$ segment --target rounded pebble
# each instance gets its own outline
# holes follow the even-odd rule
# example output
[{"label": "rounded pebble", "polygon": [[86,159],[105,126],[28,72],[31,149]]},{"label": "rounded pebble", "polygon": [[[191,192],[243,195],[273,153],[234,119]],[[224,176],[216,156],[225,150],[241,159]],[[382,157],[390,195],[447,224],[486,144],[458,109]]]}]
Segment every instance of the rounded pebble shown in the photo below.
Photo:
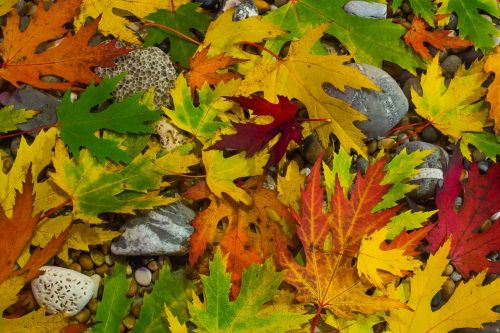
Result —
[{"label": "rounded pebble", "polygon": [[454,75],[462,63],[462,59],[456,55],[450,55],[441,63],[441,67],[443,68],[444,75],[449,77]]},{"label": "rounded pebble", "polygon": [[137,282],[133,279],[130,284],[126,294],[127,297],[134,297],[137,291],[138,287]]},{"label": "rounded pebble", "polygon": [[449,278],[444,282],[444,283],[441,290],[442,298],[445,301],[447,301],[452,295],[455,289],[455,284],[453,280]]},{"label": "rounded pebble", "polygon": [[85,308],[84,308],[74,317],[78,322],[83,323],[87,322],[90,317],[91,313],[89,309]]},{"label": "rounded pebble", "polygon": [[105,255],[104,260],[107,265],[112,266],[114,263],[114,261],[111,255]]},{"label": "rounded pebble", "polygon": [[133,272],[132,267],[129,265],[127,265],[126,270],[126,274],[127,276],[131,276]]},{"label": "rounded pebble", "polygon": [[133,316],[129,315],[122,321],[122,322],[125,327],[129,330],[130,330],[135,326],[136,320]]},{"label": "rounded pebble", "polygon": [[150,270],[146,267],[140,267],[135,271],[134,276],[135,280],[137,281],[138,285],[144,286],[148,286],[151,283],[152,279],[152,274]]},{"label": "rounded pebble", "polygon": [[69,265],[68,268],[75,271],[80,272],[82,271],[82,268],[80,264],[76,263],[73,263]]},{"label": "rounded pebble", "polygon": [[428,126],[423,130],[421,134],[422,140],[429,143],[433,143],[436,142],[439,137],[439,133],[438,132],[434,127],[430,126]]},{"label": "rounded pebble", "polygon": [[152,260],[154,261],[150,261],[147,265],[147,267],[150,271],[154,272],[158,270],[159,268],[158,262],[156,260]]},{"label": "rounded pebble", "polygon": [[131,308],[130,314],[136,318],[138,318],[140,316],[140,312],[141,310],[142,304],[139,303],[135,303]]},{"label": "rounded pebble", "polygon": [[95,314],[97,310],[98,305],[99,303],[96,298],[92,298],[88,304],[87,307],[93,315],[94,314]]},{"label": "rounded pebble", "polygon": [[456,271],[454,271],[450,276],[453,281],[457,282],[461,280],[462,280],[462,278],[461,274]]},{"label": "rounded pebble", "polygon": [[441,293],[440,291],[432,298],[431,303],[431,305],[434,307],[438,307],[436,306],[440,305],[442,297],[441,298]]},{"label": "rounded pebble", "polygon": [[378,145],[379,149],[390,150],[396,147],[395,140],[391,138],[385,138],[383,139],[378,141]]},{"label": "rounded pebble", "polygon": [[445,269],[443,273],[443,275],[448,276],[449,276],[453,273],[454,269],[454,267],[452,265],[448,264]]},{"label": "rounded pebble", "polygon": [[489,165],[487,161],[483,160],[483,161],[478,162],[478,168],[480,172],[485,173],[488,171]]},{"label": "rounded pebble", "polygon": [[89,278],[94,282],[93,295],[91,295],[95,298],[97,298],[98,297],[99,287],[101,283],[102,279],[98,274],[94,274]]},{"label": "rounded pebble", "polygon": [[372,140],[367,143],[367,149],[369,154],[371,154],[377,151],[377,142],[376,140]]},{"label": "rounded pebble", "polygon": [[107,264],[103,264],[101,265],[95,269],[95,272],[101,276],[105,276],[103,275],[109,272],[109,266]]},{"label": "rounded pebble", "polygon": [[96,250],[93,250],[90,252],[90,256],[92,261],[96,266],[100,266],[103,265],[104,261],[104,254],[101,252]]},{"label": "rounded pebble", "polygon": [[86,254],[82,254],[79,258],[79,263],[81,266],[83,270],[90,270],[94,268],[94,264],[90,256]]},{"label": "rounded pebble", "polygon": [[486,157],[486,155],[477,149],[473,151],[472,156],[474,160],[474,161],[478,162],[483,161]]}]

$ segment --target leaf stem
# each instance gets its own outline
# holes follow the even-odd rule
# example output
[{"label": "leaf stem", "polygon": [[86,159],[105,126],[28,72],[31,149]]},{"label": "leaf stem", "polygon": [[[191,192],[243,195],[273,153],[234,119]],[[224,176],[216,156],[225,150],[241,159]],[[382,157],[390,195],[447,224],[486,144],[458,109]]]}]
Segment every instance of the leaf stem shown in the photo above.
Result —
[{"label": "leaf stem", "polygon": [[239,44],[249,45],[257,48],[268,53],[278,60],[283,60],[279,55],[267,48],[259,44],[247,41],[241,41]]},{"label": "leaf stem", "polygon": [[201,43],[194,39],[181,32],[176,30],[172,28],[158,23],[147,21],[144,25],[145,27],[150,26],[161,28],[172,32],[185,39],[199,46],[201,45]]},{"label": "leaf stem", "polygon": [[426,123],[425,121],[421,121],[423,122],[413,123],[396,127],[390,130],[385,133],[387,135],[395,132],[399,130],[405,129],[416,126],[421,125]]},{"label": "leaf stem", "polygon": [[311,333],[315,333],[316,327],[321,314],[322,308],[323,310],[323,306],[322,304],[318,304],[317,310],[315,316],[311,325]]}]

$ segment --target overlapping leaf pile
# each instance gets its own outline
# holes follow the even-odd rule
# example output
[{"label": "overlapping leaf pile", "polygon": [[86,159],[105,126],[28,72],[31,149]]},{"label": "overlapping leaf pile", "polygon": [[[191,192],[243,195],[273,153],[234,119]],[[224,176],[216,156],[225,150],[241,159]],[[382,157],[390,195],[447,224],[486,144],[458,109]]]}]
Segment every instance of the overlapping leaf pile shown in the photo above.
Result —
[{"label": "overlapping leaf pile", "polygon": [[[406,26],[390,19],[370,19],[347,14],[343,8],[347,0],[294,0],[270,12],[265,2],[258,2],[263,15],[233,22],[231,9],[212,19],[210,12],[187,0],[161,1],[128,1],[58,0],[48,6],[41,0],[33,8],[27,28],[20,30],[20,17],[13,0],[0,3],[0,15],[5,15],[0,46],[0,77],[13,88],[25,84],[41,89],[66,91],[56,112],[58,122],[32,133],[34,139],[21,138],[15,159],[0,147],[0,332],[34,332],[81,331],[88,326],[73,326],[63,314],[45,315],[44,309],[7,315],[7,308],[16,302],[18,292],[52,256],[68,263],[70,249],[88,251],[89,247],[113,240],[121,232],[102,228],[113,213],[125,216],[183,199],[197,209],[187,266],[174,271],[164,265],[152,291],[144,296],[141,314],[131,332],[247,332],[327,331],[372,332],[373,325],[391,332],[444,332],[500,320],[493,307],[500,304],[500,281],[487,274],[500,274],[500,265],[491,254],[500,251],[499,226],[500,165],[494,162],[500,153],[500,47],[494,44],[500,33],[483,13],[498,19],[500,10],[495,0],[409,0],[416,18]],[[366,63],[379,67],[389,62],[421,77],[422,92],[411,91],[415,112],[428,121],[416,131],[432,125],[458,147],[435,198],[435,210],[413,212],[403,199],[416,185],[411,183],[428,152],[369,155],[364,134],[354,124],[367,118],[345,102],[324,92],[325,83],[343,92],[346,88],[380,90],[349,62]],[[115,66],[115,59],[137,48],[163,44],[170,43],[170,55],[179,72],[168,105],[154,106],[154,88],[117,101],[111,95],[126,74],[101,79],[92,68]],[[116,263],[112,275],[106,278],[102,300],[91,323],[94,332],[116,332],[134,300],[126,297],[129,284],[123,263]],[[303,137],[314,132],[333,157],[333,165],[316,160],[307,179],[287,154],[301,146]],[[486,57],[459,68],[452,79],[443,77],[438,55],[431,56],[429,45],[439,50],[470,47],[481,50]],[[0,140],[19,134],[16,126],[37,115],[38,110],[17,109],[8,104],[0,110]],[[449,262],[464,279],[439,309],[432,303],[447,278],[441,274]],[[161,149],[155,127],[158,122],[166,122],[187,139],[171,150]],[[486,174],[471,162],[471,146],[492,160]],[[322,41],[333,36],[345,52],[328,54]],[[458,17],[459,36],[453,36],[444,28],[452,12]],[[352,172],[353,156],[370,160],[367,169]],[[93,38],[97,31],[105,41],[94,45]],[[391,1],[394,12],[402,5],[402,0]],[[181,194],[178,185],[191,187]]]}]

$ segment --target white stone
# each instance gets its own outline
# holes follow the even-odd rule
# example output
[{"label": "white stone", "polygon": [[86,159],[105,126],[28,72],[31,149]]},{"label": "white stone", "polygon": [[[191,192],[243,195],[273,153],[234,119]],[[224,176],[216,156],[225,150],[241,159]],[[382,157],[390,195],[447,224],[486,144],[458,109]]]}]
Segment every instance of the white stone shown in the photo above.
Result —
[{"label": "white stone", "polygon": [[73,270],[54,266],[44,266],[39,269],[45,273],[31,281],[32,291],[37,302],[40,306],[44,306],[49,314],[64,312],[69,316],[75,315],[83,309],[93,296],[94,286],[94,281],[87,276]]},{"label": "white stone", "polygon": [[387,15],[387,8],[386,4],[369,2],[363,1],[350,1],[344,6],[344,10],[348,13],[352,15],[368,18],[372,18],[385,19]]},{"label": "white stone", "polygon": [[98,297],[98,293],[99,287],[101,280],[102,279],[100,275],[96,274],[94,274],[89,278],[93,280],[94,286],[92,297],[92,298],[96,298]]},{"label": "white stone", "polygon": [[152,278],[152,274],[150,270],[146,267],[140,267],[135,271],[134,276],[135,279],[138,284],[142,286],[148,286],[151,282]]}]

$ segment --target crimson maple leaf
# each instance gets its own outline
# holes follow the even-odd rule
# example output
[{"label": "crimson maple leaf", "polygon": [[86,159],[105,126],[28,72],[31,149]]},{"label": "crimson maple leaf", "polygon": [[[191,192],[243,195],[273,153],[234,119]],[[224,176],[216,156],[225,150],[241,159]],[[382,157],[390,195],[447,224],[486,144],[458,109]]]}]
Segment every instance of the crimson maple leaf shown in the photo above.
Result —
[{"label": "crimson maple leaf", "polygon": [[[461,186],[460,179],[463,170],[462,163],[462,157],[456,152],[444,177],[444,186],[437,192],[436,201],[439,219],[436,227],[429,234],[427,238],[429,245],[428,250],[433,253],[451,236],[451,250],[449,256],[451,261],[457,270],[467,279],[471,271],[479,272],[487,268],[492,273],[500,274],[500,262],[491,262],[485,257],[491,252],[500,250],[500,222],[494,222],[489,230],[482,232],[476,232],[484,222],[494,214],[500,211],[500,204],[498,200],[500,193],[500,164],[493,164],[488,170],[487,175],[480,175],[477,165],[473,164],[468,172],[468,179],[465,185]],[[455,201],[463,190],[463,205],[457,212],[455,209]]]},{"label": "crimson maple leaf", "polygon": [[[227,99],[237,102],[243,107],[253,110],[253,113],[258,116],[271,116],[275,119],[270,124],[240,123],[232,123],[233,127],[237,130],[237,133],[229,135],[222,135],[222,139],[207,149],[224,149],[245,150],[248,158],[263,149],[265,145],[277,135],[281,134],[278,140],[272,147],[269,152],[270,156],[266,164],[265,168],[275,165],[279,162],[286,152],[288,145],[292,140],[299,144],[302,142],[302,128],[300,123],[304,121],[313,121],[316,119],[299,119],[295,118],[298,108],[297,104],[293,103],[286,97],[282,96],[278,96],[278,103],[274,104],[261,97],[253,95],[250,97],[228,97]],[[328,120],[317,119],[320,121],[326,121]]]}]

